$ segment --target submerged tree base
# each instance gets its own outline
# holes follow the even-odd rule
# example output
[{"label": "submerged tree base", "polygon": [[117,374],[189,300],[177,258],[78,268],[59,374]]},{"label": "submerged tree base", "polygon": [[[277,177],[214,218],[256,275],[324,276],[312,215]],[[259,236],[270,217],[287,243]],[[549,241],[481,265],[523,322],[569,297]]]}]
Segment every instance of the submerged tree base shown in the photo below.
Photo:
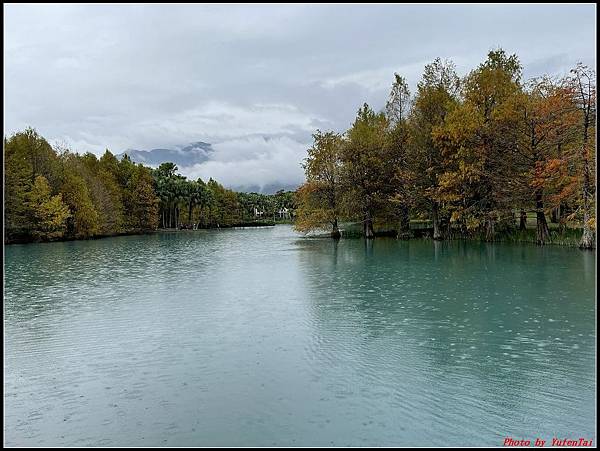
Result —
[{"label": "submerged tree base", "polygon": [[595,249],[595,242],[594,235],[595,234],[584,231],[580,242],[579,243],[579,248],[585,250],[591,250]]},{"label": "submerged tree base", "polygon": [[[492,240],[488,235],[485,230],[470,233],[456,229],[450,229],[445,232],[443,240],[459,240],[489,242],[491,243],[498,242],[524,243],[535,244],[539,244],[537,227],[523,230],[516,228],[510,228],[508,229],[496,229]],[[557,245],[573,247],[579,247],[583,249],[595,249],[595,242],[593,239],[589,247],[585,248],[581,246],[583,230],[579,228],[557,228],[555,229],[549,229],[547,237],[543,244],[546,245]],[[435,239],[433,227],[421,227],[412,228],[407,232],[399,232],[393,229],[383,230],[374,230],[374,237],[389,237],[402,240],[415,239]],[[351,225],[344,228],[342,235],[343,238],[364,238],[363,231]]]}]

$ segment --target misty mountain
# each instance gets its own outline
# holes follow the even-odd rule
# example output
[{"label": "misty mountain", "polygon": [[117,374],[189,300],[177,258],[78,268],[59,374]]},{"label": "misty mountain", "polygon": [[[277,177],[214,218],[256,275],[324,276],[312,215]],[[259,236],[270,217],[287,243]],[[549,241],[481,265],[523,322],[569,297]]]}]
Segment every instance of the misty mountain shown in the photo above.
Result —
[{"label": "misty mountain", "polygon": [[[156,168],[162,163],[167,162],[175,163],[178,167],[181,174],[187,176],[186,170],[196,164],[200,164],[210,160],[214,151],[211,144],[199,141],[183,146],[173,146],[173,148],[159,148],[148,150],[129,149],[116,156],[120,158],[124,155],[128,155],[133,162]],[[254,192],[264,194],[273,194],[280,190],[289,191],[293,191],[298,188],[298,184],[282,183],[276,183],[261,185],[257,183],[247,184],[239,184],[233,183],[225,184],[226,187],[239,192]]]},{"label": "misty mountain", "polygon": [[183,146],[175,146],[173,149],[161,148],[146,150],[129,149],[118,155],[119,158],[126,154],[136,163],[141,163],[148,166],[157,167],[164,162],[174,162],[179,168],[189,166],[207,161],[213,151],[211,144],[199,141]]},{"label": "misty mountain", "polygon": [[247,185],[233,186],[229,187],[236,191],[241,192],[251,192],[263,194],[275,194],[278,190],[289,191],[294,191],[300,186],[297,184],[273,183],[264,186],[254,185]]}]

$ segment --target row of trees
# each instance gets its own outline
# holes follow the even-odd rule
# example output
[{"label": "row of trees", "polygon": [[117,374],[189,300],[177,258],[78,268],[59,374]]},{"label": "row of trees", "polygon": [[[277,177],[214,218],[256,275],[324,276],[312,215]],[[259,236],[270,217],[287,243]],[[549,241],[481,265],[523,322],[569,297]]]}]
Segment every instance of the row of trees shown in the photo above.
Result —
[{"label": "row of trees", "polygon": [[237,224],[243,224],[260,219],[278,219],[280,210],[284,209],[293,210],[295,198],[292,192],[280,191],[272,195],[236,192],[225,188],[211,178],[206,184],[202,179],[189,180],[177,172],[178,168],[175,164],[167,162],[160,165],[154,172],[156,191],[159,201],[160,226],[164,228],[185,227],[195,226],[204,228],[229,226]]},{"label": "row of trees", "polygon": [[548,213],[562,225],[577,223],[583,228],[581,248],[592,248],[595,244],[595,130],[596,108],[595,73],[580,63],[565,77],[557,79],[548,76],[522,81],[522,67],[517,57],[500,49],[491,51],[485,61],[463,78],[458,77],[453,62],[438,59],[427,65],[413,96],[404,77],[396,74],[385,110],[377,113],[366,104],[360,109],[350,129],[343,134],[317,131],[304,166],[307,181],[298,189],[298,216],[295,227],[300,230],[330,229],[333,237],[340,237],[338,222],[342,220],[362,221],[365,238],[374,238],[374,223],[395,223],[403,234],[408,232],[411,218],[425,218],[431,221],[435,240],[453,235],[470,236],[477,235],[491,241],[507,229],[526,228],[526,212],[534,210],[536,217],[536,240],[540,245],[549,242]]},{"label": "row of trees", "polygon": [[158,228],[205,227],[226,227],[255,219],[253,207],[270,213],[284,207],[293,208],[293,194],[281,192],[271,196],[256,194],[237,193],[227,189],[212,179],[205,183],[200,179],[192,181],[177,173],[177,166],[172,163],[164,163],[156,170],[132,162],[128,156],[119,159],[107,150],[100,158],[90,153],[80,155],[61,148],[54,148],[34,130],[30,128],[4,139],[5,199],[5,242],[24,241],[43,241],[57,239],[81,239],[100,236],[147,232]]},{"label": "row of trees", "polygon": [[155,228],[158,209],[158,203],[154,191],[151,169],[133,163],[127,158],[119,160],[108,151],[99,159],[92,154],[78,155],[63,149],[55,149],[33,129],[29,128],[4,140],[5,192],[5,241],[47,240],[66,237],[79,238],[143,231]]}]

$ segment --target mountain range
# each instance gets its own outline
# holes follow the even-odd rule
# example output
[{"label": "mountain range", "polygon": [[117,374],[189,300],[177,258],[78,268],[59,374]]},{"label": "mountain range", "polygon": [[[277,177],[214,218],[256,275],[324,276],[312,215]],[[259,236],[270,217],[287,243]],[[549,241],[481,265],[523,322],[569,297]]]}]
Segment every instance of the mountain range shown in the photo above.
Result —
[{"label": "mountain range", "polygon": [[153,167],[157,167],[164,162],[173,162],[179,167],[185,167],[204,162],[208,160],[213,150],[211,144],[199,141],[182,146],[175,146],[171,149],[163,148],[159,148],[147,150],[128,149],[117,156],[121,157],[128,154],[132,161]]},{"label": "mountain range", "polygon": [[[173,146],[173,148],[157,148],[148,150],[128,149],[116,156],[120,158],[125,155],[129,156],[133,162],[156,168],[162,163],[167,162],[175,163],[180,169],[202,163],[208,161],[214,151],[211,144],[206,142],[198,141],[187,145]],[[266,194],[273,194],[280,190],[293,191],[298,187],[297,184],[274,183],[261,186],[257,184],[229,186],[229,188],[242,192],[254,192]]]}]

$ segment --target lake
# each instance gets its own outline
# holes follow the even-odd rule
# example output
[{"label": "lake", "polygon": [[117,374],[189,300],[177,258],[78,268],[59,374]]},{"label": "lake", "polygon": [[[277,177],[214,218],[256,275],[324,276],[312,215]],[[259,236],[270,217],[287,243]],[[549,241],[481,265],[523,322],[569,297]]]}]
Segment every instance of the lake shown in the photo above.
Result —
[{"label": "lake", "polygon": [[595,253],[564,247],[465,242],[401,241],[382,237],[368,243],[361,239],[332,240],[300,237],[288,225],[253,229],[196,231],[110,238],[101,240],[5,246],[5,445],[95,446],[194,445],[312,446],[477,445],[501,446],[505,437],[520,439],[585,438],[595,440]]}]

